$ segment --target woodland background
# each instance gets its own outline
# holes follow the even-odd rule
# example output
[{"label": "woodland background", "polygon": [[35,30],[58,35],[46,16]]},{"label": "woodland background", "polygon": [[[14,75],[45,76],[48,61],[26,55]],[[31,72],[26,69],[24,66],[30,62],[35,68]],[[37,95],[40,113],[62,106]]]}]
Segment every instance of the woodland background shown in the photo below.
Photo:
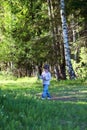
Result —
[{"label": "woodland background", "polygon": [[[58,0],[4,0],[0,0],[0,71],[6,73],[16,76],[16,77],[33,76],[40,74],[42,70],[43,66],[43,64],[47,63],[50,65],[50,69],[53,76],[57,75],[56,76],[58,80],[60,79],[64,79],[69,78],[66,68],[65,60],[65,56],[63,40],[62,25],[61,21],[60,8],[60,1]],[[74,69],[77,78],[86,78],[87,76],[87,0],[65,0],[65,14],[67,22],[69,43],[71,57],[72,65]]]}]

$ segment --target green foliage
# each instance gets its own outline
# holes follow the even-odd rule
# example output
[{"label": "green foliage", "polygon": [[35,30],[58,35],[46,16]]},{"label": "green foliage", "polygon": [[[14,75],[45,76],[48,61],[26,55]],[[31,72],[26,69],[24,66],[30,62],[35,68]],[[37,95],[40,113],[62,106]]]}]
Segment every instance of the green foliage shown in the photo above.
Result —
[{"label": "green foliage", "polygon": [[18,79],[15,81],[13,80],[9,81],[0,81],[0,129],[3,130],[19,130],[17,129],[26,130],[74,130],[78,130],[82,129],[86,130],[87,126],[86,122],[87,118],[87,91],[87,82],[81,81],[79,80],[75,81],[63,81],[57,82],[56,80],[52,80],[51,82],[50,91],[53,97],[54,94],[59,99],[55,100],[42,100],[38,97],[42,90],[41,83],[39,80],[38,82],[36,78],[29,78],[25,77],[27,78]]},{"label": "green foliage", "polygon": [[[19,61],[23,62],[25,65],[27,60],[28,63],[29,61],[34,59],[28,57],[32,57],[34,58],[34,57],[37,53],[37,49],[38,49],[39,53],[38,56],[39,58],[39,55],[43,55],[43,53],[41,54],[42,48],[40,51],[38,48],[40,44],[41,44],[39,41],[39,43],[36,50],[31,47],[35,45],[32,45],[36,39],[37,39],[39,35],[40,38],[40,34],[43,38],[47,33],[47,29],[48,31],[49,26],[47,26],[48,17],[47,12],[48,14],[47,5],[42,1],[36,0],[35,2],[31,1],[23,1],[17,0],[9,2],[9,0],[6,1],[2,2],[2,4],[0,4],[1,10],[1,14],[2,12],[1,18],[2,20],[0,24],[1,28],[0,32],[3,37],[1,43],[5,43],[3,44],[4,45],[0,44],[2,52],[1,50],[0,55],[3,61],[7,61],[6,60],[10,61],[13,59],[16,65]],[[35,54],[33,57],[33,52]],[[35,56],[36,61],[37,60],[38,61]],[[31,43],[33,43],[32,44],[28,44]],[[12,46],[12,51],[11,49]],[[14,52],[13,54],[11,53]],[[7,53],[4,53],[5,52]],[[10,55],[12,56],[9,56]]]},{"label": "green foliage", "polygon": [[73,66],[76,73],[77,78],[78,78],[82,79],[81,78],[83,79],[87,77],[87,66],[83,63],[79,62],[81,63],[75,63],[77,62],[73,61]]},{"label": "green foliage", "polygon": [[[49,63],[53,64],[58,62],[58,59],[62,59],[60,57],[62,53],[62,48],[62,43],[60,48],[59,52],[57,52],[59,48],[57,44],[56,46],[52,44],[53,42],[53,37],[51,37],[52,34],[48,33],[52,30],[48,30],[51,28],[49,23],[53,21],[49,21],[47,1],[41,0],[1,0],[0,3],[0,65],[4,71],[4,67],[7,63],[12,62],[13,65],[16,70],[20,67],[26,69],[27,67],[30,71],[31,70],[32,64],[36,65],[42,62],[48,61]],[[86,0],[80,0],[76,1],[70,0],[65,0],[66,4],[66,12],[68,21],[72,20],[69,18],[72,14],[73,13],[75,17],[74,19],[76,23],[82,22],[82,26],[79,26],[79,31],[80,31],[85,28],[85,24],[87,19],[86,10],[87,12],[86,5],[87,4]],[[55,3],[59,1],[53,1],[53,7],[56,7],[54,10],[56,16],[54,16],[57,20],[56,23],[54,18],[53,22],[54,28],[59,22],[59,26],[61,29],[60,21],[60,17],[58,13],[59,9],[60,8],[56,9],[58,4]],[[82,77],[85,77],[86,73],[86,69],[84,66],[79,73],[79,78],[81,73]],[[58,44],[62,42],[62,34],[60,29],[60,32],[57,34],[59,38]],[[81,61],[80,65],[75,65],[80,67],[83,61],[84,63],[86,58],[82,58],[84,57],[81,51]],[[83,40],[81,40],[81,44],[83,44]],[[58,53],[58,55],[56,56],[54,55],[57,54]],[[58,30],[54,30],[55,32]],[[82,45],[84,46],[86,46],[87,45]],[[52,52],[54,51],[55,54]],[[59,53],[60,52],[61,52],[61,54],[59,54]],[[75,47],[77,47],[76,44]],[[72,47],[73,49],[73,44]],[[84,56],[85,57],[85,53]]]},{"label": "green foliage", "polygon": [[78,16],[78,15],[82,17],[84,17],[85,20],[87,20],[87,16],[86,13],[87,9],[86,11],[87,1],[85,0],[80,0],[76,1],[70,0],[65,0],[67,9],[66,12],[67,10],[67,14],[71,14],[69,13],[73,14],[72,13],[76,15],[74,16]]},{"label": "green foliage", "polygon": [[79,55],[80,59],[79,57],[80,61],[78,62],[77,62],[73,60],[73,66],[75,70],[77,77],[78,78],[86,78],[87,76],[87,59],[86,61],[87,57],[87,48],[83,47],[80,49],[80,57]]},{"label": "green foliage", "polygon": [[81,62],[86,65],[87,65],[87,48],[83,47],[82,46],[80,54]]}]

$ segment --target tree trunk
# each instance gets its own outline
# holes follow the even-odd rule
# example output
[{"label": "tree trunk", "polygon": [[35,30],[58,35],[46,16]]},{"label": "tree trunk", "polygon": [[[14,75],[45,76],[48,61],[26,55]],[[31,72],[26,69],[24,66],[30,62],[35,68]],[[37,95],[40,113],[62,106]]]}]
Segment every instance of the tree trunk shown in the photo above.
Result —
[{"label": "tree trunk", "polygon": [[72,66],[70,54],[69,44],[68,39],[68,32],[66,20],[65,13],[65,5],[64,0],[60,0],[60,8],[61,6],[60,10],[62,25],[63,36],[64,42],[64,47],[65,55],[66,67],[69,74],[70,79],[75,79],[76,77],[75,73]]},{"label": "tree trunk", "polygon": [[50,25],[50,30],[52,35],[53,41],[52,45],[53,55],[52,54],[54,61],[52,61],[54,66],[56,66],[55,68],[56,72],[56,76],[58,80],[61,79],[66,79],[65,68],[64,66],[63,68],[63,72],[62,69],[62,64],[64,65],[65,60],[64,58],[64,54],[63,56],[64,52],[63,53],[64,49],[63,51],[64,46],[63,48],[64,45],[62,44],[60,38],[61,40],[60,36],[61,38],[60,32],[59,32],[61,20],[60,15],[59,5],[57,0],[47,0],[48,4],[48,10]]}]

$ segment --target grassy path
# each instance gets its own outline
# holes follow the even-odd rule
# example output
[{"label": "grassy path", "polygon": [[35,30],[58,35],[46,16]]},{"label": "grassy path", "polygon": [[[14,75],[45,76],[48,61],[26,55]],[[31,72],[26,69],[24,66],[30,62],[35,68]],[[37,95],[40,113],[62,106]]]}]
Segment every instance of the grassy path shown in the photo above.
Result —
[{"label": "grassy path", "polygon": [[41,100],[40,96],[42,91],[42,86],[41,81],[39,81],[35,78],[22,78],[24,79],[10,80],[1,80],[0,83],[0,130],[49,130],[87,130],[87,81],[78,80],[74,81],[59,81],[53,80],[51,81],[50,92],[53,98],[52,100]]}]

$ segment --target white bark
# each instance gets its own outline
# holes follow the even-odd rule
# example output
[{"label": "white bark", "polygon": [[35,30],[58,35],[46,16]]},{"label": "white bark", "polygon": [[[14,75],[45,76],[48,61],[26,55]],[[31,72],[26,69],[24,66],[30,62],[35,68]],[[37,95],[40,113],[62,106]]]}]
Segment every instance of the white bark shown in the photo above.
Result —
[{"label": "white bark", "polygon": [[68,71],[70,79],[75,79],[76,76],[75,75],[74,71],[72,67],[70,53],[70,51],[68,39],[68,32],[66,20],[65,13],[65,5],[64,0],[60,0],[60,8],[61,6],[60,10],[62,25],[63,36],[64,42],[64,47],[65,55],[66,67]]}]

